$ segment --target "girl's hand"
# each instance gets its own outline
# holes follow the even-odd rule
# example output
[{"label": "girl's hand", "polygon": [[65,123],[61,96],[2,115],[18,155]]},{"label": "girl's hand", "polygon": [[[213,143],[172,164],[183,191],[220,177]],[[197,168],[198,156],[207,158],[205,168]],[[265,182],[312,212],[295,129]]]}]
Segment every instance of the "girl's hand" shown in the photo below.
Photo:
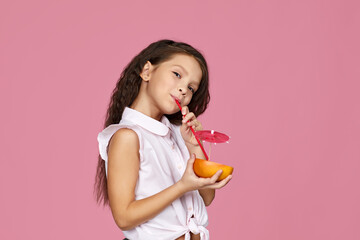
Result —
[{"label": "girl's hand", "polygon": [[217,180],[220,176],[222,172],[222,170],[217,171],[211,178],[201,178],[196,175],[193,170],[193,166],[195,159],[195,154],[192,154],[190,159],[188,160],[186,169],[182,177],[179,181],[178,183],[182,186],[185,192],[201,189],[218,189],[223,187],[231,180],[232,176],[233,175],[230,175],[226,178],[219,182],[216,182]]},{"label": "girl's hand", "polygon": [[198,146],[199,145],[195,137],[190,128],[190,126],[196,131],[201,130],[203,129],[202,125],[197,119],[194,113],[190,112],[187,106],[184,106],[182,109],[183,120],[182,121],[182,125],[180,128],[181,133],[186,145],[194,146]]}]

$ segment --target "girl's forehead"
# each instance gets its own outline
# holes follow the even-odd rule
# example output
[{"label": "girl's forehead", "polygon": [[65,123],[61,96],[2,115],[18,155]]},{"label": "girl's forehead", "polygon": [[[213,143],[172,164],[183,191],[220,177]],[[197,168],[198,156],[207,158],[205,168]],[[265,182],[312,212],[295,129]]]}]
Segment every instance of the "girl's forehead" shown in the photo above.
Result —
[{"label": "girl's forehead", "polygon": [[173,57],[163,63],[165,65],[168,67],[177,67],[181,69],[187,74],[191,75],[195,78],[201,79],[202,77],[202,71],[200,65],[196,59],[192,56],[184,54],[175,54]]},{"label": "girl's forehead", "polygon": [[195,61],[197,64],[197,61],[193,56],[185,54],[178,53],[171,56],[166,62],[171,64],[172,63],[181,63],[185,64],[189,63],[193,64]]}]

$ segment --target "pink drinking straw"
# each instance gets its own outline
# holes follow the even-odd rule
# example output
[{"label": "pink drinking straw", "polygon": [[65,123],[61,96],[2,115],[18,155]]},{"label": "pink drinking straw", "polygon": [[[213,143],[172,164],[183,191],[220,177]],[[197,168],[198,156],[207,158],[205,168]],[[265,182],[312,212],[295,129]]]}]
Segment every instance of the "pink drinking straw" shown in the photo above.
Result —
[{"label": "pink drinking straw", "polygon": [[[190,128],[196,139],[207,161],[208,159],[208,157],[199,139],[196,137],[194,129],[193,129],[191,125]],[[177,102],[179,101],[175,99],[176,103],[178,106],[181,112],[182,112],[182,108],[179,102]],[[186,116],[185,114],[184,116]]]}]

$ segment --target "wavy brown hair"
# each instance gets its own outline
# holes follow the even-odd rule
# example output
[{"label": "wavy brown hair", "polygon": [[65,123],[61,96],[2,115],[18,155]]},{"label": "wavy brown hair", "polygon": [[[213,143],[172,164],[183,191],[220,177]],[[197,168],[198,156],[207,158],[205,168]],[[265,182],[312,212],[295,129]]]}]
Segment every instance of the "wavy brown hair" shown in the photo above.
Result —
[{"label": "wavy brown hair", "polygon": [[[131,61],[124,69],[119,78],[113,91],[107,111],[104,127],[105,128],[112,124],[118,124],[120,121],[125,107],[130,106],[138,95],[142,79],[140,75],[144,66],[147,61],[156,66],[170,59],[175,54],[186,54],[195,58],[200,65],[202,72],[202,78],[198,89],[194,94],[191,101],[188,106],[190,112],[192,112],[197,116],[201,115],[206,109],[210,100],[209,88],[208,69],[206,61],[202,54],[197,50],[188,44],[181,42],[177,42],[170,40],[159,40],[159,41],[152,43],[131,60]],[[107,179],[105,169],[105,163],[99,154],[94,187],[94,194],[98,204],[109,205],[107,186]],[[165,115],[172,123],[177,125],[181,124],[182,116],[180,111],[171,115]]]}]

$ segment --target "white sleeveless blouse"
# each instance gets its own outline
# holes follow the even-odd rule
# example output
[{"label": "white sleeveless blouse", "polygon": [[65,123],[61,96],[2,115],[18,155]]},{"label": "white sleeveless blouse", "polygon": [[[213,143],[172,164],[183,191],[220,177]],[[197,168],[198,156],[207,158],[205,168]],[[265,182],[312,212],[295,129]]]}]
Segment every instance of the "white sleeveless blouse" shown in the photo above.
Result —
[{"label": "white sleeveless blouse", "polygon": [[[151,196],[169,187],[180,180],[185,170],[187,161],[190,157],[189,152],[180,133],[180,127],[170,123],[168,119],[163,115],[161,122],[133,109],[126,107],[123,113],[122,118],[119,124],[112,124],[99,133],[98,138],[100,155],[105,162],[106,170],[106,175],[108,166],[107,146],[113,134],[121,128],[127,128],[131,129],[137,133],[140,145],[140,164],[139,175],[135,191],[135,199],[138,200]],[[190,232],[196,234],[200,234],[202,240],[209,240],[209,231],[205,228],[208,224],[208,217],[205,205],[198,191],[192,191],[185,194],[167,207],[154,218],[138,226],[131,230],[123,231],[125,237],[131,240],[173,240],[185,234],[185,240],[190,240]]]}]

